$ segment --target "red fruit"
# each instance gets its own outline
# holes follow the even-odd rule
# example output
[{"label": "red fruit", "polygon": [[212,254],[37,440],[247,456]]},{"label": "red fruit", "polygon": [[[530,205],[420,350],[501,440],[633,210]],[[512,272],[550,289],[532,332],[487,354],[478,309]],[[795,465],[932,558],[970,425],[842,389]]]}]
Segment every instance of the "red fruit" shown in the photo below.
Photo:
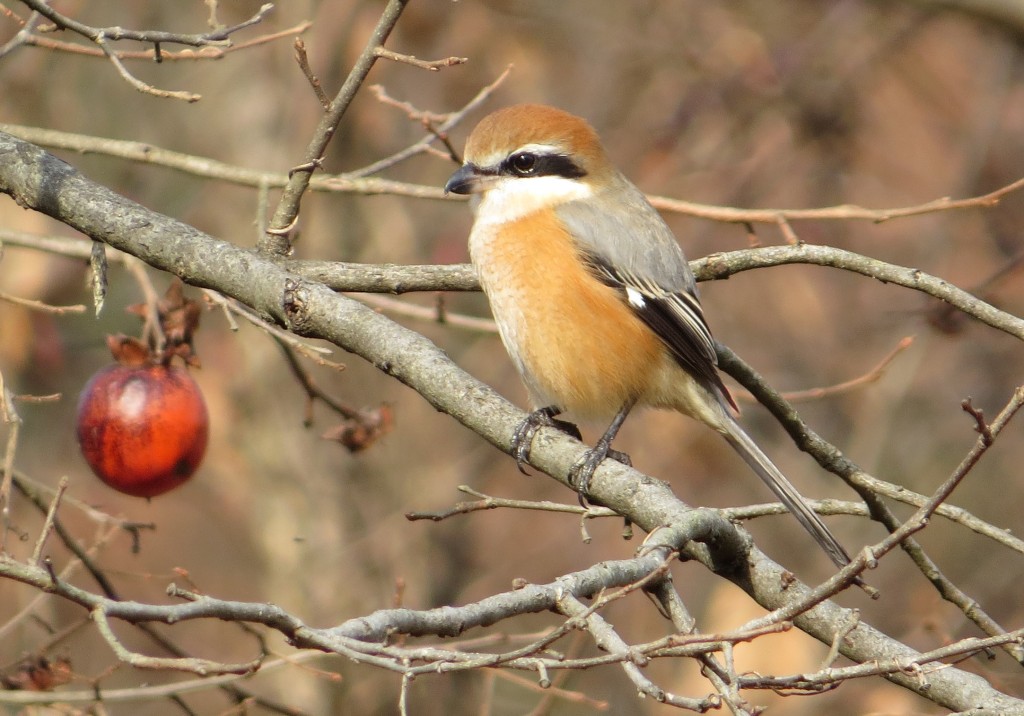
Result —
[{"label": "red fruit", "polygon": [[208,413],[199,387],[184,369],[158,364],[140,365],[115,364],[101,370],[90,379],[78,401],[77,434],[83,455],[95,474],[109,486],[125,494],[142,497],[152,497],[176,488],[190,478],[202,460],[208,440]]}]

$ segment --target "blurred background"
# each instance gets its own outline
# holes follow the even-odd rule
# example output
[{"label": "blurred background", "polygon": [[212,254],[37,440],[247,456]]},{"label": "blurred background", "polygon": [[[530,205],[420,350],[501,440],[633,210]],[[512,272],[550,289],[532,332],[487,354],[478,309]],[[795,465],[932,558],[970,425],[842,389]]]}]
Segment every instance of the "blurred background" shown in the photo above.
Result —
[{"label": "blurred background", "polygon": [[[620,168],[648,193],[738,208],[805,208],[850,203],[883,209],[990,192],[1024,175],[1024,12],[1017,3],[992,3],[987,15],[968,2],[588,2],[584,0],[415,0],[404,14],[387,46],[423,59],[463,55],[470,62],[435,73],[381,60],[368,81],[425,111],[454,112],[512,64],[510,76],[451,136],[457,148],[485,112],[522,100],[554,104],[589,118]],[[462,498],[458,484],[498,496],[575,502],[575,496],[544,476],[522,477],[508,458],[372,366],[337,351],[344,372],[308,365],[320,387],[355,407],[392,406],[395,428],[374,447],[355,455],[320,437],[338,418],[317,404],[313,427],[304,427],[305,395],[273,341],[249,324],[234,333],[219,311],[206,312],[196,343],[203,369],[193,372],[209,403],[213,429],[206,461],[189,484],[151,502],[119,495],[95,479],[79,454],[73,431],[76,398],[88,376],[111,361],[103,337],[114,332],[138,333],[138,320],[122,309],[142,299],[137,283],[116,266],[102,315],[52,316],[0,301],[0,370],[14,394],[62,394],[59,402],[23,403],[16,466],[44,486],[70,477],[69,496],[116,515],[157,525],[134,555],[127,534],[106,543],[97,558],[125,598],[163,602],[171,580],[220,598],[274,602],[315,626],[327,626],[397,603],[414,608],[462,604],[509,588],[514,577],[536,582],[634,553],[614,519],[589,523],[592,543],[582,543],[577,519],[555,514],[491,510],[435,523],[406,521],[408,510],[441,510]],[[865,375],[909,335],[915,339],[873,384],[798,406],[809,425],[873,475],[927,494],[951,473],[976,438],[959,402],[969,396],[992,417],[1021,381],[1021,344],[918,293],[824,267],[791,266],[745,273],[700,289],[715,334],[785,392],[827,386]],[[144,143],[248,168],[283,172],[300,162],[321,108],[294,61],[291,36],[208,61],[131,62],[131,71],[157,87],[201,93],[195,105],[144,95],[134,90],[102,59],[25,46],[0,60],[0,121]],[[935,213],[887,222],[825,221],[794,223],[798,237],[933,273],[1018,316],[1024,309],[1021,264],[1024,196],[1014,193],[993,209]],[[314,193],[304,198],[296,257],[370,263],[456,263],[465,261],[470,211],[460,202]],[[617,442],[640,469],[666,481],[690,505],[733,506],[770,500],[760,483],[716,435],[678,415],[648,411],[631,417]],[[255,245],[259,210],[257,191],[111,157],[56,151],[93,180],[238,246]],[[244,687],[304,714],[395,713],[400,683],[394,675],[327,657],[255,676]],[[876,604],[853,592],[839,598],[878,628],[918,649],[933,648],[977,632],[896,552],[869,577],[884,596]],[[920,538],[944,571],[1008,629],[1021,626],[1020,556],[938,518]],[[377,20],[383,2],[289,0],[235,42],[312,21],[302,38],[329,96],[337,90]],[[597,714],[598,703],[549,697],[500,673],[421,678],[412,685],[410,709],[415,714]],[[423,127],[363,89],[339,128],[323,168],[331,174],[359,169],[420,139]],[[1020,531],[1024,438],[1014,423],[951,500],[997,526]],[[84,262],[7,246],[0,264],[0,291],[55,304],[90,303]],[[880,680],[863,680],[811,699],[748,693],[752,701],[786,714],[930,714],[944,711]],[[396,315],[445,349],[457,363],[525,408],[525,395],[496,335]],[[59,9],[87,24],[204,32],[207,2],[66,1]],[[39,620],[16,618],[39,596],[28,588],[0,581],[0,625],[16,620],[0,643],[2,670],[84,615],[59,600],[36,605]],[[704,632],[735,627],[761,612],[745,595],[695,566],[677,565],[675,581]],[[797,450],[763,410],[747,402],[743,423],[806,496],[852,499],[854,494]],[[96,677],[103,690],[179,680],[183,676],[122,668],[92,629],[79,629],[52,650],[70,657],[80,690]],[[749,525],[763,550],[812,583],[828,578],[831,565],[792,518],[772,516]],[[828,649],[801,634],[787,634],[736,648],[738,669],[778,674],[815,670]],[[620,669],[613,667],[559,677],[558,685],[606,704],[608,714],[662,714],[670,709],[639,699]],[[196,655],[227,662],[258,654],[253,638],[234,626],[203,622],[158,629]],[[745,227],[667,214],[690,258],[750,246]],[[668,626],[644,598],[635,595],[606,613],[627,640],[657,638]],[[435,156],[422,156],[387,170],[383,176],[440,188],[456,165]],[[664,688],[694,697],[711,690],[689,662],[663,661],[647,671]],[[72,237],[74,232],[2,199],[0,229]],[[881,528],[861,518],[835,517],[828,522],[851,551],[883,537]],[[25,557],[42,520],[20,497],[14,501],[12,552]],[[992,661],[967,662],[1004,690],[1021,696],[1024,682],[1010,660],[997,653]],[[194,713],[233,713],[231,700],[213,688],[183,697]],[[111,714],[183,714],[181,705],[157,700],[106,706]],[[98,527],[75,508],[60,513],[79,540],[90,545]],[[487,317],[482,296],[446,295],[447,311]],[[532,633],[557,621],[543,614],[498,626],[502,634]],[[226,25],[249,18],[261,3],[239,0],[218,9]],[[164,653],[127,627],[117,629],[129,645],[147,653]],[[0,14],[0,44],[20,29],[10,15]],[[785,241],[776,229],[759,225],[756,238],[765,245]],[[401,302],[432,307],[437,295],[404,295]],[[582,637],[564,648],[577,655],[595,651]],[[59,567],[69,556],[53,539],[48,548]],[[275,654],[291,653],[281,639],[269,638]],[[169,277],[153,272],[160,291]]]}]

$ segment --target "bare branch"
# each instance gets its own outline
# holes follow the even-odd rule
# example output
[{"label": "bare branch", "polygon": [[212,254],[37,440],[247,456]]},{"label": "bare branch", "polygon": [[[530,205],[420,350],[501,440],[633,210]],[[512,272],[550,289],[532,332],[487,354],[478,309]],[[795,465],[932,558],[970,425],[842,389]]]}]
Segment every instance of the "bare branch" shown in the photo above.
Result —
[{"label": "bare branch", "polygon": [[[189,174],[256,188],[274,189],[288,186],[289,177],[287,172],[266,172],[238,167],[210,159],[159,148],[143,143],[90,137],[46,129],[0,124],[0,130],[41,145],[81,152],[102,154],[166,167]],[[343,174],[319,176],[311,180],[309,188],[314,191],[371,195],[376,194],[390,194],[444,200],[443,190],[439,187],[425,186],[384,179],[352,177]]]},{"label": "bare branch", "polygon": [[439,71],[444,68],[466,63],[469,59],[465,57],[449,57],[438,60],[430,61],[420,60],[416,57],[395,52],[387,49],[382,46],[379,46],[373,51],[377,57],[407,64],[420,68],[432,71]]},{"label": "bare branch", "polygon": [[[900,340],[896,347],[891,351],[875,366],[865,374],[833,385],[796,391],[787,391],[782,394],[785,399],[791,403],[806,402],[844,394],[880,380],[888,366],[893,362],[898,355],[910,347],[914,340],[912,336],[907,336]],[[751,401],[755,400],[749,393],[741,392],[733,396],[740,400]]]},{"label": "bare branch", "polygon": [[384,44],[409,0],[389,0],[371,36],[348,76],[315,130],[300,166],[309,166],[311,169],[294,172],[290,177],[267,229],[257,248],[266,253],[282,256],[287,255],[290,244],[283,232],[294,226],[298,216],[301,199],[310,183],[314,168],[321,162],[327,147],[349,106],[377,59],[376,49]]},{"label": "bare branch", "polygon": [[62,476],[59,481],[56,493],[52,500],[49,508],[47,512],[46,517],[30,559],[30,563],[36,566],[39,565],[43,549],[52,530],[57,509],[69,483],[67,476]]},{"label": "bare branch", "polygon": [[[312,22],[306,21],[283,30],[259,36],[253,39],[225,46],[207,45],[196,50],[188,49],[169,51],[161,47],[159,53],[155,49],[139,50],[110,50],[120,60],[141,60],[153,62],[190,62],[221,59],[229,54],[304,33],[312,27]],[[71,54],[94,57],[105,57],[107,53],[99,47],[91,47],[74,42],[62,41],[26,32],[20,44]],[[0,58],[4,49],[0,48]]]},{"label": "bare branch", "polygon": [[944,211],[995,207],[1004,196],[1024,188],[1024,177],[986,194],[959,200],[944,197],[914,206],[885,209],[870,209],[850,204],[814,209],[740,209],[728,207],[717,207],[658,196],[648,197],[653,205],[660,210],[676,212],[700,218],[733,223],[767,223],[777,225],[786,237],[787,243],[794,244],[800,243],[790,227],[790,222],[806,220],[865,220],[881,223],[895,219]]},{"label": "bare branch", "polygon": [[210,45],[228,46],[230,42],[229,37],[238,31],[259,23],[274,9],[273,3],[266,3],[250,18],[236,25],[201,34],[188,34],[149,30],[132,30],[119,27],[93,27],[77,21],[58,12],[42,0],[21,0],[29,8],[51,21],[60,29],[67,29],[95,42],[101,37],[114,41],[129,40],[145,43],[178,44],[199,47]]},{"label": "bare branch", "polygon": [[201,676],[225,674],[246,675],[258,670],[262,658],[243,664],[224,664],[205,659],[191,657],[185,658],[168,658],[147,656],[130,651],[121,642],[113,632],[103,608],[97,607],[91,611],[92,620],[96,623],[98,631],[117,656],[119,660],[134,667],[144,669],[186,671]]},{"label": "bare branch", "polygon": [[640,667],[646,665],[647,659],[627,644],[604,619],[591,608],[588,608],[572,595],[566,594],[558,602],[558,609],[562,614],[585,623],[588,631],[593,635],[595,642],[602,650],[623,657],[622,667],[639,692],[659,702],[700,713],[704,713],[719,706],[717,699],[709,698],[699,700],[682,697],[664,690],[657,686],[641,671]]},{"label": "bare branch", "polygon": [[85,305],[80,304],[64,306],[56,306],[39,301],[17,297],[0,291],[0,301],[6,301],[12,304],[17,305],[46,313],[51,313],[57,315],[62,315],[70,313],[84,313],[86,309]]},{"label": "bare branch", "polygon": [[330,100],[325,93],[319,79],[315,74],[309,64],[304,42],[300,38],[296,38],[294,42],[295,56],[297,62],[301,70],[307,79],[321,105],[326,112],[330,107]]},{"label": "bare branch", "polygon": [[878,280],[916,290],[953,305],[963,312],[993,327],[1024,341],[1024,320],[1003,311],[940,278],[928,274],[918,269],[896,265],[834,247],[802,244],[795,246],[780,246],[713,254],[690,263],[699,280],[721,279],[751,269],[790,264],[810,264],[847,270]]}]

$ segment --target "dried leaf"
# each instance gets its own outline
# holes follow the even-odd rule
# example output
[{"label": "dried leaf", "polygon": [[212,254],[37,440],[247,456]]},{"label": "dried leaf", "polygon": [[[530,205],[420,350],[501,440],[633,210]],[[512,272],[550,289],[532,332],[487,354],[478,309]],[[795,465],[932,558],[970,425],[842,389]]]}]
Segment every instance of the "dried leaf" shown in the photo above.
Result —
[{"label": "dried leaf", "polygon": [[370,447],[378,440],[389,432],[393,426],[393,412],[389,405],[383,404],[374,411],[361,411],[357,416],[349,418],[322,434],[323,438],[341,443],[352,453],[360,452]]}]

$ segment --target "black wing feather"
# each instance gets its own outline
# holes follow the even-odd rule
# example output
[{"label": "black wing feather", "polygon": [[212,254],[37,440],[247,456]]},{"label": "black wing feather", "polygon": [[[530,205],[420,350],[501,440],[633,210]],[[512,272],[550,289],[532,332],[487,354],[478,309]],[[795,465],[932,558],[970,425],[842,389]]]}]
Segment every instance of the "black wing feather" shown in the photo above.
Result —
[{"label": "black wing feather", "polygon": [[[605,284],[621,291],[625,302],[643,322],[651,328],[665,344],[678,364],[707,387],[720,394],[735,408],[735,404],[718,372],[714,340],[706,323],[699,301],[695,295],[687,291],[670,291],[631,273],[612,266],[593,254],[585,253],[584,258],[594,275]],[[640,300],[629,300],[631,292]]]}]

